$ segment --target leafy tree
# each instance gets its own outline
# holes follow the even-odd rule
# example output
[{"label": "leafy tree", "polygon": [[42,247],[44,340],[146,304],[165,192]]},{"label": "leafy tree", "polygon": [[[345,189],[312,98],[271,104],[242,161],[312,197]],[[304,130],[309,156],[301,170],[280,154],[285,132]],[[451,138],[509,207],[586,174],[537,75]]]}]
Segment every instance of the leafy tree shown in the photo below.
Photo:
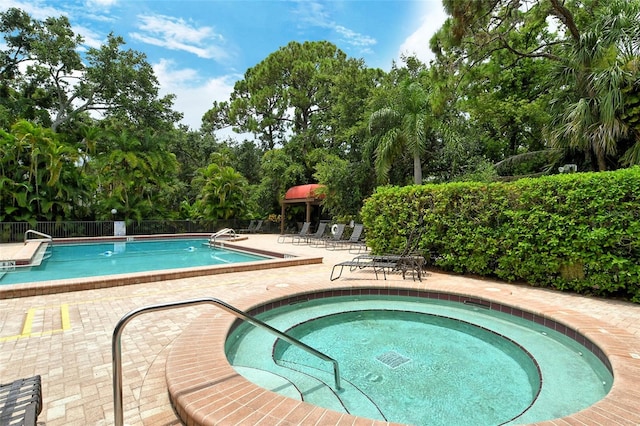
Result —
[{"label": "leafy tree", "polygon": [[[341,97],[340,110],[352,112],[343,116],[354,122],[353,115],[363,108],[366,93],[373,84],[373,75],[365,71],[363,61],[348,58],[333,44],[325,41],[300,43],[292,42],[271,54],[256,66],[247,70],[243,79],[236,83],[229,102],[215,103],[212,109],[204,115],[203,124],[208,131],[231,126],[237,131],[252,133],[261,143],[263,149],[270,150],[278,146],[284,146],[290,141],[289,134],[305,137],[298,141],[305,146],[303,150],[306,154],[323,142],[321,137],[331,130],[329,117],[337,120],[341,118],[337,110],[330,114],[334,98]],[[352,107],[345,105],[348,99]]]},{"label": "leafy tree", "polygon": [[325,187],[319,190],[324,193],[325,197],[322,205],[325,210],[333,217],[357,216],[362,206],[362,195],[358,186],[353,184],[359,180],[354,175],[355,166],[350,162],[330,153],[329,155],[324,155],[322,160],[316,166],[316,172],[314,175],[318,182]]},{"label": "leafy tree", "polygon": [[[394,64],[390,72],[383,77],[379,85],[368,99],[369,124],[379,111],[393,112],[386,117],[394,116],[411,97],[404,93],[412,83],[415,88],[421,88],[420,101],[424,109],[421,115],[424,125],[424,151],[420,157],[421,168],[428,171],[427,179],[431,182],[444,182],[453,180],[486,179],[495,175],[485,142],[479,137],[481,133],[468,110],[463,109],[465,101],[473,97],[460,94],[451,79],[442,78],[444,64],[434,63],[427,66],[414,57],[402,57],[403,64]],[[388,182],[403,184],[409,183],[410,175],[406,172],[414,169],[414,159],[405,145],[392,160],[392,165],[388,170]],[[374,134],[364,146],[363,159],[374,158],[378,162],[377,151],[380,140],[388,130],[401,133],[403,123],[396,117],[397,123],[377,123],[387,127],[381,127],[381,133]],[[375,182],[364,168],[361,175],[371,182]],[[371,194],[372,187],[362,194]]]},{"label": "leafy tree", "polygon": [[587,154],[587,158],[593,156],[598,170],[602,171],[617,167],[620,162],[626,165],[640,164],[640,133],[625,120],[625,108],[629,102],[624,99],[639,94],[637,82],[640,78],[640,3],[614,0],[600,6],[590,26],[580,33],[573,32],[573,42],[559,68],[559,79],[563,86],[575,88],[571,93],[559,93],[568,101],[551,135],[554,146],[578,150]]},{"label": "leafy tree", "polygon": [[136,132],[124,127],[112,127],[106,131],[101,150],[91,162],[98,179],[98,189],[96,211],[96,217],[105,219],[110,217],[112,208],[117,209],[120,215],[129,220],[137,220],[170,217],[170,211],[177,210],[176,191],[176,178],[178,167],[175,155],[165,149],[166,143],[162,134],[153,133],[150,129],[143,132]]},{"label": "leafy tree", "polygon": [[229,139],[225,144],[226,148],[221,149],[223,152],[227,152],[231,162],[231,166],[244,176],[248,180],[249,184],[255,184],[259,183],[261,179],[260,168],[260,163],[263,153],[252,141],[245,140],[240,143],[237,143]]},{"label": "leafy tree", "polygon": [[542,0],[528,1],[524,4],[507,0],[481,1],[469,0],[443,0],[443,7],[450,17],[430,41],[431,48],[438,56],[438,60],[451,59],[469,66],[484,62],[493,51],[506,50],[521,58],[542,58],[559,60],[557,47],[561,42],[547,24],[547,18],[557,18],[571,34],[577,31],[575,20],[570,10],[560,0]]},{"label": "leafy tree", "polygon": [[330,107],[322,117],[324,127],[321,137],[324,141],[323,145],[329,152],[346,158],[355,163],[363,161],[363,143],[369,136],[368,120],[366,118],[366,113],[370,97],[375,89],[382,83],[386,75],[382,70],[366,68],[361,60],[349,60],[341,70],[337,70],[332,76],[331,83],[328,87],[329,91]]},{"label": "leafy tree", "polygon": [[170,132],[167,137],[167,149],[176,156],[176,159],[180,166],[177,177],[180,183],[181,187],[179,191],[182,196],[182,201],[185,201],[189,205],[195,201],[200,189],[191,185],[192,181],[197,174],[197,170],[208,166],[212,154],[219,151],[223,146],[217,139],[215,134],[193,131],[185,126],[182,126]]},{"label": "leafy tree", "polygon": [[158,98],[159,83],[154,74],[152,66],[148,63],[144,54],[130,49],[122,50],[125,43],[123,38],[109,34],[107,42],[98,49],[89,48],[86,55],[88,64],[86,68],[85,79],[81,82],[82,92],[71,95],[85,102],[73,111],[66,118],[84,110],[102,111],[106,116],[129,121],[140,128],[148,128],[158,130],[169,130],[182,118],[182,114],[172,110],[174,95],[168,95]]},{"label": "leafy tree", "polygon": [[[622,159],[623,163],[632,164],[632,150],[628,155],[624,153],[636,137],[630,134],[624,118],[625,97],[636,92],[632,81],[637,80],[638,34],[638,3],[615,0],[611,2],[541,0],[521,3],[504,0],[485,2],[469,0],[444,0],[444,7],[451,17],[431,40],[431,46],[449,77],[463,82],[464,89],[481,86],[488,80],[489,86],[499,87],[498,93],[508,88],[504,93],[514,95],[513,100],[523,99],[520,105],[538,103],[534,108],[502,108],[506,119],[515,118],[515,122],[506,124],[505,129],[527,129],[517,123],[531,124],[533,138],[551,139],[553,146],[565,149],[568,156],[578,154],[594,159],[595,168],[602,170],[615,166]],[[548,143],[533,145],[525,133],[519,132],[511,145],[510,155],[549,147]],[[513,81],[527,84],[510,88],[502,78],[517,70],[522,75]],[[475,97],[482,105],[493,106],[487,99]],[[539,130],[552,126],[556,130],[543,134]],[[519,103],[501,95],[506,101],[516,107]],[[487,117],[500,118],[489,109]],[[548,23],[553,21],[558,24],[558,32]],[[491,74],[483,73],[482,69],[493,69]],[[545,109],[550,116],[545,119]],[[552,123],[551,116],[558,118]]]},{"label": "leafy tree", "polygon": [[194,186],[201,189],[194,207],[198,218],[211,219],[228,219],[234,217],[243,217],[247,209],[247,194],[248,184],[245,178],[231,167],[224,164],[228,160],[222,156],[214,156],[214,162],[205,168],[198,169],[197,174],[193,181]]},{"label": "leafy tree", "polygon": [[[432,49],[437,53],[438,59],[432,66],[433,80],[441,87],[447,101],[443,106],[450,111],[457,111],[459,115],[451,120],[461,125],[463,139],[474,141],[471,153],[480,153],[479,164],[489,161],[500,164],[501,174],[527,174],[538,172],[540,167],[547,164],[547,156],[537,156],[545,160],[541,163],[525,159],[520,154],[548,149],[543,132],[550,120],[549,104],[551,97],[549,90],[551,70],[553,65],[547,58],[547,54],[553,47],[554,36],[546,27],[545,14],[532,2],[521,8],[512,3],[500,2],[489,3],[458,1],[449,1],[444,3],[452,16],[431,40]],[[517,156],[521,158],[519,162],[503,160]]]},{"label": "leafy tree", "polygon": [[[44,50],[43,54],[51,60],[61,65],[62,69],[73,69],[77,67],[79,62],[79,57],[72,45],[80,43],[80,37],[72,37],[67,18],[55,19],[49,19],[43,23],[32,21],[30,16],[19,9],[12,8],[0,14],[0,30],[3,34],[7,49],[3,51],[0,57],[0,82],[2,93],[1,102],[10,114],[12,122],[19,118],[37,121],[49,127],[52,121],[48,110],[54,107],[55,99],[52,92],[47,90],[41,82],[49,76],[41,75],[44,70],[31,65],[35,52]],[[49,52],[44,48],[38,39],[48,40],[54,51]]]},{"label": "leafy tree", "polygon": [[[247,70],[242,80],[237,82],[228,102],[215,103],[203,119],[203,131],[208,132],[231,126],[237,132],[253,134],[260,147],[250,147],[251,143],[229,144],[229,156],[233,162],[233,167],[253,182],[261,182],[252,186],[251,197],[265,214],[279,210],[278,200],[290,186],[313,182],[317,164],[323,160],[322,155],[331,154],[346,158],[358,170],[358,180],[351,183],[351,187],[358,187],[361,193],[369,193],[372,189],[372,180],[368,178],[367,170],[372,167],[368,159],[363,160],[365,142],[368,137],[368,123],[364,116],[369,95],[384,75],[383,71],[366,69],[362,60],[349,58],[333,44],[324,42],[292,42],[274,52],[257,65]],[[260,167],[254,166],[261,157]]]},{"label": "leafy tree", "polygon": [[160,128],[169,128],[182,117],[172,110],[173,95],[158,98],[158,82],[144,54],[131,50],[123,50],[124,40],[111,34],[100,48],[88,48],[83,58],[79,53],[83,40],[81,36],[74,34],[67,17],[49,18],[38,22],[19,9],[12,8],[0,14],[0,29],[4,36],[6,49],[0,52],[0,91],[3,95],[3,106],[13,117],[34,120],[56,130],[81,114],[93,111],[128,120],[141,127]]},{"label": "leafy tree", "polygon": [[79,157],[77,148],[60,141],[57,135],[50,130],[23,120],[13,125],[10,133],[0,131],[0,204],[3,208],[0,212],[0,220],[7,221],[60,220],[70,218],[88,199],[88,189],[84,183],[77,164]]},{"label": "leafy tree", "polygon": [[[456,102],[459,109],[468,113],[469,124],[480,132],[476,135],[483,143],[485,156],[495,162],[500,161],[507,157],[530,151],[536,151],[545,148],[543,134],[543,130],[550,120],[549,102],[551,97],[547,89],[551,72],[549,61],[545,61],[528,58],[517,60],[511,52],[505,51],[492,52],[490,61],[478,65],[467,71],[457,88],[458,98]],[[517,65],[507,67],[503,64],[511,64],[517,61]]]},{"label": "leafy tree", "polygon": [[260,213],[280,212],[279,201],[284,195],[288,188],[299,184],[304,181],[305,171],[305,167],[298,162],[293,160],[283,149],[275,149],[265,153],[261,159],[260,170],[262,178],[259,184],[252,187],[252,199],[262,212]]}]

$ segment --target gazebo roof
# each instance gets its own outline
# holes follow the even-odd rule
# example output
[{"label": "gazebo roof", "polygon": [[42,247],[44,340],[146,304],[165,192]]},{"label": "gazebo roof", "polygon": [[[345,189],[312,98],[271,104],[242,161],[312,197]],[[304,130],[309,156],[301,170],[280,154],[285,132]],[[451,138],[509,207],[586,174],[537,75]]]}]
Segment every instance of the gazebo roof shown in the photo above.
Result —
[{"label": "gazebo roof", "polygon": [[313,201],[318,201],[324,199],[324,194],[316,194],[316,189],[323,187],[322,185],[318,184],[308,184],[304,185],[300,185],[289,188],[285,194],[283,202],[288,203],[304,202]]},{"label": "gazebo roof", "polygon": [[281,201],[281,234],[284,234],[285,211],[287,206],[291,204],[302,203],[306,204],[306,221],[311,222],[311,209],[312,205],[320,205],[324,198],[324,194],[316,193],[316,190],[323,186],[319,184],[307,184],[305,185],[300,185],[289,188],[286,192],[284,197]]}]

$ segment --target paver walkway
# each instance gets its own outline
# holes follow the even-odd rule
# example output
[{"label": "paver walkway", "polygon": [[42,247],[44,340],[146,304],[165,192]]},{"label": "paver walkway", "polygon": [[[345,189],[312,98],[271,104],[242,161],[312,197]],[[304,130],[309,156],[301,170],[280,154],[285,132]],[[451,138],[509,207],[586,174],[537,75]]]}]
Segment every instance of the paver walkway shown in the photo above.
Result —
[{"label": "paver walkway", "polygon": [[[111,343],[114,326],[124,314],[139,307],[200,297],[215,297],[231,303],[252,293],[257,285],[262,289],[283,284],[325,283],[330,286],[329,275],[334,264],[354,257],[346,251],[331,251],[321,248],[276,243],[276,235],[251,235],[243,244],[259,248],[325,257],[322,264],[190,278],[109,288],[0,300],[0,384],[37,374],[42,375],[44,407],[39,419],[39,425],[113,425],[113,401]],[[167,425],[180,424],[169,405],[164,377],[164,362],[171,344],[194,319],[210,308],[206,305],[174,311],[155,312],[133,320],[127,327],[122,339],[125,423],[132,425]],[[516,292],[536,302],[544,301],[550,305],[565,306],[607,324],[627,330],[632,335],[630,344],[636,354],[640,354],[640,306],[618,301],[606,301],[534,288],[432,273],[426,280],[427,286],[430,279],[450,286],[451,290],[477,288],[479,292],[500,290],[505,294]],[[373,279],[373,273],[346,273],[343,279]],[[403,280],[399,275],[389,275],[389,283]]]}]

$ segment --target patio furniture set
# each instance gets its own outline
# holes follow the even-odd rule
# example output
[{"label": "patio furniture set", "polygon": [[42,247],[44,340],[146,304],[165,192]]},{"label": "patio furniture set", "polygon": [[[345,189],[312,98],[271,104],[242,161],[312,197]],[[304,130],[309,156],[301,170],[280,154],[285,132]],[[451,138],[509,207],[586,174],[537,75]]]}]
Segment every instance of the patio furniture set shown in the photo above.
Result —
[{"label": "patio furniture set", "polygon": [[331,233],[327,232],[328,224],[322,221],[315,232],[310,232],[310,222],[305,222],[298,233],[292,234],[283,234],[278,237],[278,243],[306,244],[315,247],[323,247],[331,250],[348,249],[351,253],[358,254],[353,259],[335,264],[331,270],[330,280],[334,281],[341,277],[344,269],[348,268],[351,272],[363,269],[372,269],[377,279],[380,272],[386,281],[387,273],[400,272],[404,280],[409,271],[412,275],[413,280],[417,279],[421,281],[426,262],[423,256],[415,252],[415,236],[413,230],[408,236],[406,249],[400,254],[378,254],[362,253],[367,252],[368,248],[364,239],[364,226],[360,224],[354,224],[351,234],[348,238],[342,238],[348,225],[342,224],[335,224],[331,226]]}]

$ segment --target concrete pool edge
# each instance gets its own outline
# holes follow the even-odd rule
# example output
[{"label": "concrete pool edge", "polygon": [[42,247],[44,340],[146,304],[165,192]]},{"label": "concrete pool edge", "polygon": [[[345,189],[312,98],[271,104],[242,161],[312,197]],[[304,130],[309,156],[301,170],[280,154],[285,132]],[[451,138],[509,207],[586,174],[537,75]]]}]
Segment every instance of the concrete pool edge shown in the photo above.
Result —
[{"label": "concrete pool edge", "polygon": [[[280,421],[294,423],[314,423],[318,421],[329,424],[388,424],[381,421],[374,421],[336,412],[284,397],[261,388],[240,376],[228,363],[224,351],[226,337],[236,318],[213,309],[193,323],[174,343],[166,363],[166,377],[171,401],[180,418],[188,424],[224,424],[265,421],[270,424]],[[522,312],[532,312],[555,323],[577,331],[596,346],[606,358],[614,375],[614,383],[608,395],[590,407],[561,419],[549,420],[538,424],[554,425],[571,423],[602,424],[640,422],[640,415],[636,408],[640,393],[636,385],[640,380],[640,360],[633,356],[638,349],[625,342],[633,340],[626,331],[609,325],[569,309],[518,297],[510,293],[490,292],[481,296],[454,291],[451,287],[431,283],[403,282],[401,286],[392,286],[382,281],[351,282],[347,285],[320,283],[314,285],[257,287],[252,296],[235,301],[234,306],[247,311],[266,302],[277,304],[279,300],[318,292],[330,296],[335,291],[357,291],[366,288],[395,292],[414,291],[445,293],[474,300],[508,305]]]},{"label": "concrete pool edge", "polygon": [[[285,253],[263,250],[252,250],[246,247],[238,246],[229,241],[221,241],[224,247],[245,252],[273,257],[271,259],[226,265],[205,266],[189,268],[171,269],[160,269],[155,271],[79,278],[4,285],[0,284],[0,299],[7,299],[106,288],[195,277],[230,273],[289,267],[322,263],[323,257],[305,256],[294,257]],[[100,238],[75,238],[65,239],[64,243],[119,241],[126,240],[126,237],[102,237]],[[134,236],[135,240],[146,240],[157,238],[168,237],[164,235],[157,235],[155,236]],[[201,234],[181,234],[173,238],[208,237]]]}]

